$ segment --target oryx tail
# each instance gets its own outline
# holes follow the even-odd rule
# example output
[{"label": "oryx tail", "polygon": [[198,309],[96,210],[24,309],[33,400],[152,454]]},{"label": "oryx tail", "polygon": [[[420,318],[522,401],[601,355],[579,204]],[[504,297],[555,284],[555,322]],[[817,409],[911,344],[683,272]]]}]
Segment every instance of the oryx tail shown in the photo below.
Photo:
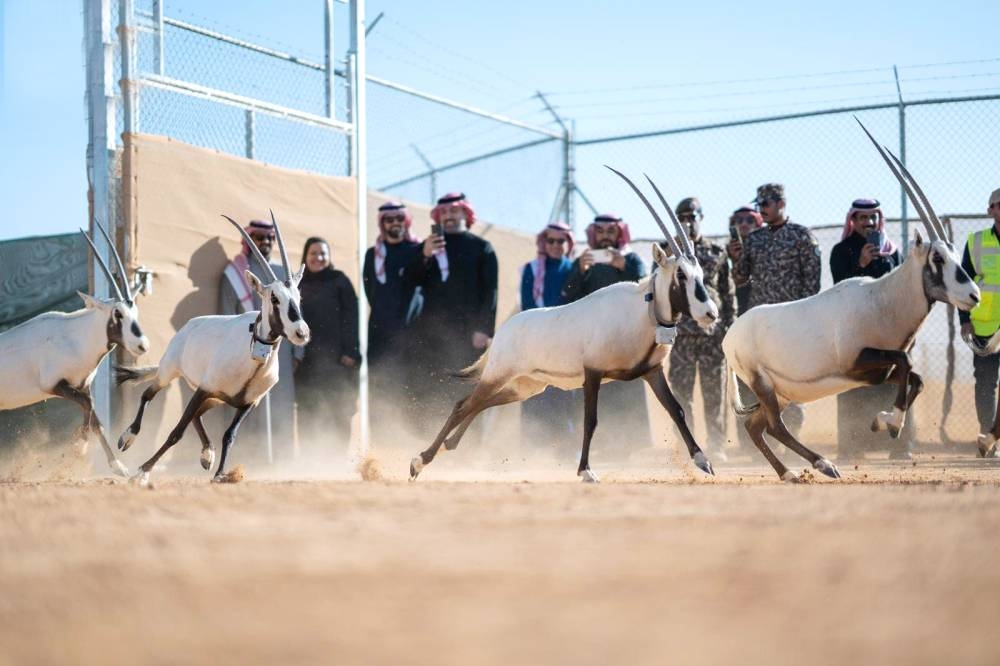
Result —
[{"label": "oryx tail", "polygon": [[158,371],[158,366],[151,366],[130,368],[118,366],[114,366],[114,378],[117,386],[127,382],[141,383],[149,381],[155,376]]}]

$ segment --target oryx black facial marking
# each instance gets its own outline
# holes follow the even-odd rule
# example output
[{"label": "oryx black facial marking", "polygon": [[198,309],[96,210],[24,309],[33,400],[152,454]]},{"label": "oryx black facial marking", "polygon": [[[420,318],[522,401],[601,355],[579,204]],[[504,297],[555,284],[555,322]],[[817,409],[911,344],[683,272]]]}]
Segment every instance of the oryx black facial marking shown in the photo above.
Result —
[{"label": "oryx black facial marking", "polygon": [[697,280],[695,284],[694,292],[696,297],[699,301],[703,303],[708,301],[708,295],[705,288],[703,283],[701,280]]},{"label": "oryx black facial marking", "polygon": [[270,331],[269,336],[271,341],[275,340],[285,335],[283,321],[280,312],[280,302],[278,298],[272,295],[272,304],[268,318],[268,322]]},{"label": "oryx black facial marking", "polygon": [[[124,340],[122,327],[123,323],[123,318],[121,313],[117,308],[113,308],[108,320],[106,327],[107,343],[107,348],[110,349],[115,345],[123,345]],[[133,322],[133,328],[137,325]]]},{"label": "oryx black facial marking", "polygon": [[960,284],[964,284],[970,281],[969,277],[965,271],[961,266],[956,266],[955,279]]}]

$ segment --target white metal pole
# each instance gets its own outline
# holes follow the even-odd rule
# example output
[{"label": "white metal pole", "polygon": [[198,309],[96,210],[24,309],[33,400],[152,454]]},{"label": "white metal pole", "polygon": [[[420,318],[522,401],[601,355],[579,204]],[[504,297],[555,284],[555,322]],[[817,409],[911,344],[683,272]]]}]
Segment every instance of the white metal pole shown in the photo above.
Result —
[{"label": "white metal pole", "polygon": [[[357,263],[360,293],[364,258],[367,248],[367,234],[366,85],[365,0],[351,0],[351,24],[353,72],[352,111],[353,133],[352,153],[356,181],[357,215]],[[362,358],[359,373],[359,417],[358,450],[359,460],[367,454],[369,446],[369,425],[368,366],[367,359],[368,337],[367,333],[368,307],[367,301],[363,294],[358,299],[359,349]]]},{"label": "white metal pole", "polygon": [[[85,4],[85,22],[84,31],[86,47],[87,73],[86,93],[89,119],[87,158],[87,170],[92,202],[91,234],[95,231],[94,218],[111,225],[110,213],[113,209],[109,200],[109,187],[111,155],[115,148],[115,102],[113,77],[114,67],[114,44],[112,38],[110,0],[87,0]],[[103,424],[110,428],[110,382],[109,363],[104,361],[99,368],[92,389],[95,411]],[[105,275],[99,270],[92,270],[95,295],[105,297],[110,295],[110,285]],[[111,262],[110,247],[101,250],[106,261]],[[98,244],[98,248],[104,248],[104,244]]]}]

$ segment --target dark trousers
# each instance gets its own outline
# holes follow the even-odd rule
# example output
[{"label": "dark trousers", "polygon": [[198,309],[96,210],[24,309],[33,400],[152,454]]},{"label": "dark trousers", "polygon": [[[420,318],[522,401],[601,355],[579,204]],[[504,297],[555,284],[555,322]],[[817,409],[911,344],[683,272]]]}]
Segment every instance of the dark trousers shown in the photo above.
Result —
[{"label": "dark trousers", "polygon": [[996,414],[996,393],[1000,368],[1000,353],[987,356],[974,355],[973,360],[975,387],[975,405],[981,433],[986,433],[992,430]]}]

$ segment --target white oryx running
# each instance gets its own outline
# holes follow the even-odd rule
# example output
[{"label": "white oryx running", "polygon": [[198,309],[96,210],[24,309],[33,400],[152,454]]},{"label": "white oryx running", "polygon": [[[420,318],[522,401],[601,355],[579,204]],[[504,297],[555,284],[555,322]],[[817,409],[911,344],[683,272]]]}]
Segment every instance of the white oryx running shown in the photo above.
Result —
[{"label": "white oryx running", "polygon": [[744,427],[782,480],[796,482],[799,477],[780,462],[763,439],[765,431],[811,463],[814,468],[833,478],[841,477],[835,465],[802,445],[787,429],[780,414],[790,402],[805,403],[861,386],[891,382],[899,385],[893,411],[878,412],[872,424],[872,430],[887,429],[893,437],[898,436],[908,410],[923,387],[921,377],[912,371],[909,354],[917,333],[936,301],[947,302],[962,310],[971,310],[980,300],[980,290],[962,268],[961,262],[928,200],[905,166],[885,147],[881,145],[862,127],[906,192],[928,233],[929,242],[925,243],[917,231],[915,243],[901,267],[877,279],[863,277],[846,280],[825,291],[799,301],[755,307],[734,321],[722,343],[730,372],[745,382],[758,398],[758,404],[744,408],[733,381],[734,407],[738,414],[750,414]]},{"label": "white oryx running", "polygon": [[277,242],[288,279],[283,282],[277,279],[266,260],[242,227],[228,216],[223,216],[236,227],[256,259],[270,276],[270,283],[264,284],[249,270],[245,274],[251,286],[261,298],[262,311],[251,311],[240,315],[196,317],[187,322],[172,338],[158,366],[139,368],[116,368],[117,382],[152,380],[153,384],[143,392],[135,420],[120,437],[118,447],[123,451],[129,448],[140,431],[144,409],[157,393],[179,376],[195,391],[182,416],[162,447],[140,467],[135,479],[144,485],[159,458],[182,437],[188,424],[193,421],[202,443],[201,464],[208,471],[216,456],[201,419],[202,414],[223,402],[237,409],[236,415],[223,437],[221,457],[213,481],[223,480],[226,460],[240,425],[247,415],[279,380],[278,350],[282,337],[300,346],[308,342],[311,331],[301,315],[298,284],[303,274],[304,266],[294,275],[290,272],[287,255],[278,224],[272,214]]},{"label": "white oryx running", "polygon": [[[526,310],[517,314],[500,326],[488,350],[459,376],[478,380],[470,395],[459,401],[431,446],[410,462],[411,481],[432,461],[442,445],[452,451],[476,416],[487,408],[524,400],[551,386],[566,390],[583,387],[585,406],[583,442],[578,474],[585,483],[599,481],[589,467],[589,448],[597,423],[598,396],[601,383],[613,380],[631,381],[640,377],[646,381],[678,427],[694,463],[707,474],[714,474],[710,463],[696,443],[686,423],[684,411],[674,397],[663,374],[662,363],[673,340],[674,326],[681,315],[693,317],[705,330],[712,330],[719,314],[704,285],[703,273],[687,235],[654,183],[647,178],[673,221],[681,247],[641,191],[623,174],[611,169],[630,185],[656,220],[672,250],[671,257],[655,242],[652,247],[655,266],[650,276],[636,283],[624,282],[607,286],[578,301],[561,306]],[[556,348],[544,341],[559,340]]]},{"label": "white oryx running", "polygon": [[14,409],[56,397],[72,400],[84,410],[84,423],[76,434],[83,442],[83,451],[90,435],[95,429],[111,470],[122,476],[128,476],[128,470],[116,457],[94,410],[90,391],[99,363],[119,344],[132,355],[140,355],[148,351],[149,343],[139,326],[138,312],[122,261],[105,229],[95,221],[114,255],[121,280],[120,285],[101,257],[88,233],[81,230],[115,293],[115,299],[103,300],[78,291],[86,307],[70,313],[52,312],[39,315],[22,324],[0,334],[0,410]]}]

